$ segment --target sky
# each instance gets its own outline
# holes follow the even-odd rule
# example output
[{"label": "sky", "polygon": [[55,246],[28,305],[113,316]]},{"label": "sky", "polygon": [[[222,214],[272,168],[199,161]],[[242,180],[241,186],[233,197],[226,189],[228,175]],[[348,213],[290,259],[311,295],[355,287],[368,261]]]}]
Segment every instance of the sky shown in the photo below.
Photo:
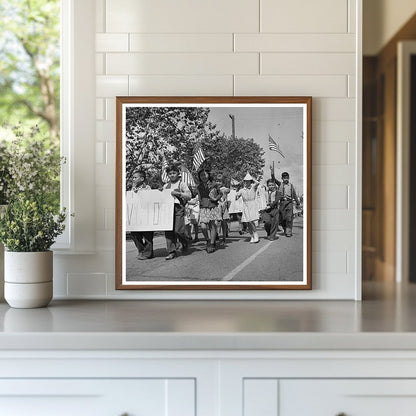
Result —
[{"label": "sky", "polygon": [[[209,121],[217,125],[217,129],[228,135],[232,135],[232,121],[229,115],[232,114],[235,118],[235,131],[236,137],[251,138],[262,147],[265,152],[265,157],[264,179],[270,178],[270,166],[274,160],[275,168],[275,175],[279,179],[282,172],[287,171],[290,175],[290,179],[299,194],[303,193],[304,172],[303,171],[304,149],[306,134],[304,130],[306,115],[306,108],[300,105],[280,104],[269,104],[262,106],[249,104],[241,106],[234,105],[225,107],[221,106],[210,107]],[[268,143],[269,134],[279,146],[285,157],[284,159],[278,152],[269,150]]]}]

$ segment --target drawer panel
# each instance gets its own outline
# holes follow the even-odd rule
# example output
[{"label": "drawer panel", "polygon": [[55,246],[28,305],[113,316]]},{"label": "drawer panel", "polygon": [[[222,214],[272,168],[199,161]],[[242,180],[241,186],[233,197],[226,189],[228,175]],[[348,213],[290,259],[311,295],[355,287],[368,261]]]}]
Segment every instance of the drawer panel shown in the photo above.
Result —
[{"label": "drawer panel", "polygon": [[298,416],[302,414],[310,416],[335,416],[341,414],[348,416],[367,416],[371,415],[384,416],[398,415],[403,416],[414,416],[416,407],[416,380],[363,380],[279,380],[279,404],[280,409],[279,416]]}]

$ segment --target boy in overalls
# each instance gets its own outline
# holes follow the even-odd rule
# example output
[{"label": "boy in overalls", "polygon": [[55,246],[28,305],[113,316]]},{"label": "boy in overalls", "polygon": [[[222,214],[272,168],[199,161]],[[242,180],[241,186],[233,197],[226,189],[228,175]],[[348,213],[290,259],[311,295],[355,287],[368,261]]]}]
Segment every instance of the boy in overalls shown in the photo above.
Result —
[{"label": "boy in overalls", "polygon": [[185,205],[191,198],[191,192],[189,188],[185,183],[181,181],[179,166],[171,165],[166,170],[169,180],[169,182],[163,186],[163,189],[172,189],[171,194],[174,198],[174,213],[173,230],[169,231],[165,231],[165,235],[167,250],[168,254],[165,259],[170,260],[174,259],[177,255],[176,250],[176,246],[178,239],[182,246],[182,251],[185,252],[188,248],[188,241],[186,237],[185,220]]}]

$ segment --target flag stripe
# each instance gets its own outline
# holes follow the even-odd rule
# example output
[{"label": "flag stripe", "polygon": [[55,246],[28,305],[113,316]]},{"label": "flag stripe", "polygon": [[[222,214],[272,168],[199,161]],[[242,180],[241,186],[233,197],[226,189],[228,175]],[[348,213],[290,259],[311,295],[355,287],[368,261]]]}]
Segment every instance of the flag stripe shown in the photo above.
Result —
[{"label": "flag stripe", "polygon": [[269,134],[269,148],[271,151],[275,151],[279,153],[284,159],[285,157],[279,146],[273,139]]},{"label": "flag stripe", "polygon": [[181,169],[181,179],[186,185],[195,187],[196,185],[192,175],[188,169],[184,166],[182,166]]},{"label": "flag stripe", "polygon": [[198,170],[202,163],[204,162],[205,158],[202,149],[200,145],[199,144],[195,151],[193,159],[193,165],[195,170]]},{"label": "flag stripe", "polygon": [[168,179],[167,171],[168,165],[165,157],[163,157],[162,164],[162,171],[161,178],[163,183],[165,183],[169,182],[169,177]]}]

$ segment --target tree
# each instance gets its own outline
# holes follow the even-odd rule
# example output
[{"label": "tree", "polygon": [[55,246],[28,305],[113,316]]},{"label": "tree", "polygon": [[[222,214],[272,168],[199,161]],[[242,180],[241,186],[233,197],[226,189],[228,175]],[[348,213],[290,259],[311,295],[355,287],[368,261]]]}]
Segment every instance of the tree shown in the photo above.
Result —
[{"label": "tree", "polygon": [[201,143],[202,149],[207,159],[203,165],[214,171],[223,172],[226,177],[241,180],[248,170],[255,176],[260,177],[264,163],[264,151],[253,139],[237,138],[228,138],[224,133],[217,130],[215,125],[208,121],[210,109],[206,107],[127,107],[126,112],[126,176],[127,188],[129,188],[133,171],[137,168],[145,169],[150,185],[156,186],[160,181],[163,157],[165,157],[168,163],[179,163],[185,166],[196,176],[193,164],[193,157],[196,144]]},{"label": "tree", "polygon": [[0,87],[2,91],[0,99],[0,107],[7,120],[1,120],[1,124],[16,124],[20,121],[29,119],[32,124],[37,123],[44,124],[53,140],[59,137],[59,70],[60,66],[59,45],[60,32],[59,27],[60,5],[59,0],[10,0],[1,2],[0,7],[0,69]]}]

